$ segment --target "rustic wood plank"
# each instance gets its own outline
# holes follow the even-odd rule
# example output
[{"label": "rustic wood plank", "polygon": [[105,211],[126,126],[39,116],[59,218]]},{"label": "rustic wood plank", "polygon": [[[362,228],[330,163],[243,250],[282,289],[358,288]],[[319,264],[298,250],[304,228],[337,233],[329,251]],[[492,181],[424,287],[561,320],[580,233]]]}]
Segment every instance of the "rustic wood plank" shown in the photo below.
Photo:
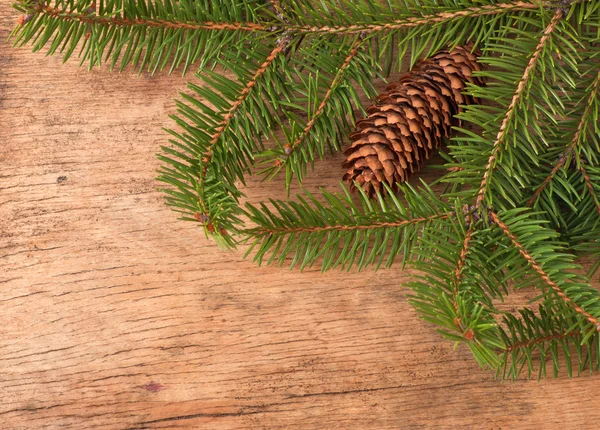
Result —
[{"label": "rustic wood plank", "polygon": [[[111,74],[101,69],[89,73],[72,62],[62,66],[59,58],[30,53],[28,48],[12,49],[6,38],[18,15],[3,1],[0,5],[0,300],[3,323],[0,329],[0,426],[5,429],[54,428],[211,428],[228,429],[265,428],[410,428],[459,426],[485,428],[593,427],[600,414],[595,399],[600,393],[599,377],[502,383],[477,367],[464,347],[456,351],[427,324],[419,320],[407,301],[407,290],[400,286],[411,273],[398,270],[350,273],[259,268],[236,253],[222,252],[192,224],[179,221],[163,204],[155,182],[158,148],[168,140],[162,129],[174,107],[173,98],[187,80],[179,76],[137,76],[132,71]],[[340,176],[339,159],[319,163],[308,181],[310,187],[333,186]],[[257,200],[279,193],[281,182],[267,188],[253,181],[248,195]]]}]

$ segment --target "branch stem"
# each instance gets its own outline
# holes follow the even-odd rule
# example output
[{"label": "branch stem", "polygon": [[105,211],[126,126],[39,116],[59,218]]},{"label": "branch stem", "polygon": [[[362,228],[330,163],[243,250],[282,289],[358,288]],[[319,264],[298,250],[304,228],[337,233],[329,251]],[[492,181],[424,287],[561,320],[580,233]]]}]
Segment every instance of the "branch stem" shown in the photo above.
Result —
[{"label": "branch stem", "polygon": [[417,224],[435,220],[446,219],[455,214],[449,212],[428,217],[415,218],[406,220],[391,222],[382,222],[365,225],[338,225],[322,226],[300,227],[286,227],[274,228],[261,227],[250,229],[253,235],[271,235],[278,234],[278,235],[294,233],[311,233],[327,231],[342,231],[365,230],[369,230],[381,228],[386,228],[403,227],[409,225]]},{"label": "branch stem", "polygon": [[383,24],[358,24],[347,26],[296,26],[289,29],[305,33],[341,33],[345,34],[358,33],[375,33],[385,31],[406,29],[415,27],[432,25],[452,21],[459,18],[470,17],[477,17],[489,15],[494,15],[511,11],[523,11],[540,9],[538,4],[522,1],[516,1],[514,2],[477,6],[453,12],[442,12],[430,15],[419,17],[410,17]]},{"label": "branch stem", "polygon": [[500,220],[496,213],[490,212],[490,216],[494,223],[499,226],[506,236],[510,239],[512,243],[518,250],[522,256],[529,264],[541,277],[546,284],[565,302],[572,306],[575,311],[586,318],[589,322],[594,324],[597,331],[600,331],[600,323],[597,318],[590,314],[581,307],[572,299],[567,295],[559,285],[555,283],[539,264],[520,242],[516,236],[511,232],[507,225]]},{"label": "branch stem", "polygon": [[202,155],[203,168],[202,170],[204,178],[206,172],[207,166],[211,159],[212,155],[211,149],[218,141],[234,116],[240,107],[249,95],[251,90],[257,83],[260,78],[281,52],[284,50],[288,40],[287,38],[282,38],[265,60],[258,68],[251,79],[247,83],[236,100],[231,106],[228,111],[224,116],[221,122],[212,135],[206,151]]},{"label": "branch stem", "polygon": [[600,203],[598,199],[597,194],[594,189],[592,181],[589,175],[582,162],[580,166],[580,170],[583,176],[585,184],[595,204],[598,214],[600,214]]},{"label": "branch stem", "polygon": [[290,150],[288,155],[300,145],[309,134],[318,118],[323,114],[325,108],[335,89],[342,79],[344,73],[358,53],[360,46],[363,42],[363,37],[358,37],[344,61],[338,70],[336,75],[318,107],[310,120],[306,125],[301,134],[290,146]]},{"label": "branch stem", "polygon": [[[476,17],[494,15],[514,11],[530,11],[539,9],[540,4],[524,1],[515,1],[504,3],[478,6],[451,12],[444,12],[418,17],[409,17],[382,24],[363,23],[346,26],[310,26],[286,25],[281,21],[277,25],[282,31],[302,33],[357,34],[362,33],[368,34],[388,31],[399,30],[448,22],[461,18]],[[139,26],[197,30],[215,30],[272,32],[272,25],[247,22],[186,22],[155,19],[137,19],[133,20],[125,18],[100,16],[55,8],[40,4],[31,10],[32,13],[38,13],[53,16],[66,21],[76,21],[105,26]],[[278,1],[273,1],[272,3],[277,12],[281,14],[281,7]]]},{"label": "branch stem", "polygon": [[179,29],[196,30],[227,30],[234,31],[238,30],[245,31],[265,31],[268,29],[264,25],[247,22],[234,22],[230,23],[224,22],[214,22],[210,21],[202,22],[190,22],[172,21],[157,19],[137,19],[133,20],[125,18],[100,16],[63,10],[45,5],[40,5],[33,9],[33,12],[51,16],[66,21],[77,21],[90,24],[97,24],[103,26],[114,26],[118,27],[137,26]]},{"label": "branch stem", "polygon": [[518,342],[514,344],[506,346],[503,351],[508,353],[513,351],[524,347],[528,347],[551,340],[556,339],[561,339],[569,337],[574,337],[579,335],[582,333],[578,330],[567,333],[561,333],[538,338],[530,339],[526,341]]},{"label": "branch stem", "polygon": [[479,189],[476,201],[477,208],[479,208],[484,200],[492,172],[495,168],[496,162],[500,152],[504,145],[509,128],[509,124],[513,121],[517,106],[534,70],[540,55],[552,33],[554,32],[558,23],[563,16],[564,12],[558,9],[552,19],[544,31],[532,56],[531,57],[509,105],[506,112],[491,151]]},{"label": "branch stem", "polygon": [[457,316],[455,320],[455,326],[460,330],[462,330],[460,323],[459,308],[457,300],[457,297],[459,293],[459,287],[461,280],[462,275],[462,271],[465,265],[469,249],[472,236],[475,230],[473,220],[471,215],[471,224],[465,236],[462,246],[454,275],[455,279],[452,295],[452,303],[455,310]]}]

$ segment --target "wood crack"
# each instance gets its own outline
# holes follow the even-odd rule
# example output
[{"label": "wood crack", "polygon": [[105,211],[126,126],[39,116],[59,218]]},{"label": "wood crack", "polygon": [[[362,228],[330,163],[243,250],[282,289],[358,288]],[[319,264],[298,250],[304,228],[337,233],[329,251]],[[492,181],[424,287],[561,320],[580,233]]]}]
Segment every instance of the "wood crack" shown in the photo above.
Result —
[{"label": "wood crack", "polygon": [[349,390],[338,391],[322,392],[302,394],[299,395],[291,394],[286,397],[286,399],[291,399],[312,397],[319,396],[328,396],[343,395],[364,393],[391,390],[404,388],[404,385],[397,385],[395,386],[379,387],[373,388],[369,388]]}]

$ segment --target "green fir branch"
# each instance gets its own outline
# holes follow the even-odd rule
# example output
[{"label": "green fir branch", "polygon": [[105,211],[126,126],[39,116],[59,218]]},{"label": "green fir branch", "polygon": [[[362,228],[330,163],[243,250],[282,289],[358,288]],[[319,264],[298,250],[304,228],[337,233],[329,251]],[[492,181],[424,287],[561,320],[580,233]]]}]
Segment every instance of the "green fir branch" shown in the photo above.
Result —
[{"label": "green fir branch", "polygon": [[[25,13],[22,25],[18,26],[13,33],[15,44],[20,46],[32,41],[34,51],[38,51],[49,45],[48,54],[61,53],[64,61],[68,60],[79,47],[80,64],[88,62],[90,68],[107,61],[111,70],[120,61],[120,70],[131,64],[137,69],[155,72],[169,66],[170,71],[180,67],[184,72],[201,58],[203,64],[208,64],[224,50],[229,42],[244,40],[256,31],[265,31],[265,26],[257,22],[260,11],[259,2],[254,0],[240,0],[228,3],[227,8],[216,4],[211,7],[205,7],[193,1],[145,0],[141,2],[118,0],[99,1],[97,6],[96,0],[55,0],[52,7],[44,0],[22,0],[14,5]],[[238,21],[243,17],[245,21]]]},{"label": "green fir branch", "polygon": [[[475,97],[488,102],[481,105],[467,106],[459,116],[465,123],[450,148],[450,155],[457,161],[449,167],[461,167],[442,180],[457,185],[451,195],[470,198],[475,194],[477,207],[492,206],[497,209],[506,209],[522,206],[528,189],[532,188],[539,166],[538,160],[551,150],[551,143],[559,133],[557,119],[566,115],[570,94],[577,83],[579,57],[577,41],[573,39],[572,29],[569,23],[564,21],[563,13],[560,9],[552,17],[546,26],[535,28],[528,18],[517,32],[517,37],[506,35],[488,42],[480,61],[492,69],[478,73],[490,80],[486,87],[470,87],[469,92]],[[489,57],[487,52],[500,53]]]},{"label": "green fir branch", "polygon": [[539,222],[533,218],[528,219],[528,214],[521,209],[516,209],[502,213],[509,221],[507,225],[496,213],[490,212],[491,220],[498,226],[533,270],[538,273],[544,284],[548,287],[565,303],[575,312],[587,321],[586,333],[600,331],[600,293],[586,282],[578,278],[573,272],[581,267],[573,263],[574,256],[564,253],[561,244],[548,241],[558,237],[558,233],[541,226]]},{"label": "green fir branch", "polygon": [[547,373],[547,363],[551,363],[554,378],[558,376],[560,369],[563,365],[569,378],[573,375],[573,367],[576,367],[576,374],[580,376],[587,367],[590,372],[600,369],[600,334],[596,332],[585,340],[576,318],[570,315],[565,315],[561,310],[540,306],[537,314],[529,309],[519,310],[519,318],[507,313],[504,318],[505,328],[501,329],[501,335],[506,345],[501,350],[500,364],[498,368],[498,375],[504,378],[518,379],[524,374],[528,377],[533,376],[537,366],[538,378],[545,377]]},{"label": "green fir branch", "polygon": [[[181,94],[184,101],[178,102],[178,115],[173,118],[182,131],[169,131],[176,138],[171,141],[172,147],[163,147],[163,153],[159,157],[167,164],[161,170],[159,180],[170,185],[168,203],[183,212],[186,218],[200,221],[208,233],[221,237],[227,247],[233,246],[235,242],[230,233],[235,232],[242,222],[238,217],[243,211],[237,204],[242,195],[235,181],[244,181],[244,175],[253,161],[253,153],[261,149],[264,137],[272,135],[273,127],[278,121],[274,106],[287,97],[284,81],[273,92],[273,83],[281,79],[275,70],[279,68],[285,68],[285,59],[281,56],[289,40],[283,38],[273,49],[257,49],[242,62],[236,57],[223,56],[217,63],[222,69],[232,72],[239,78],[237,82],[217,72],[208,70],[197,75],[207,86],[187,85],[196,95]],[[269,84],[269,91],[260,90]],[[203,99],[215,105],[210,106]]]},{"label": "green fir branch", "polygon": [[388,201],[380,196],[375,204],[364,193],[360,194],[360,206],[354,203],[345,187],[343,196],[322,191],[324,203],[306,191],[305,196],[298,196],[298,202],[287,202],[271,200],[275,213],[263,203],[259,206],[247,205],[248,218],[258,226],[244,230],[245,239],[250,245],[247,255],[254,254],[254,260],[259,263],[288,263],[293,267],[298,264],[302,270],[318,262],[323,271],[337,267],[348,270],[353,266],[360,270],[371,264],[378,268],[383,264],[387,267],[391,266],[396,256],[401,253],[403,264],[411,258],[411,252],[419,235],[424,228],[442,229],[444,220],[453,215],[451,208],[445,203],[439,200],[428,187],[418,190],[408,187],[403,188],[406,205],[393,195]]},{"label": "green fir branch", "polygon": [[[309,33],[349,34],[387,32],[420,27],[421,28],[475,17],[495,15],[511,12],[536,10],[540,8],[538,4],[522,1],[499,3],[490,2],[486,4],[470,7],[456,6],[455,2],[447,2],[441,5],[437,3],[420,3],[418,9],[405,7],[383,9],[383,4],[376,14],[371,10],[365,11],[365,3],[347,4],[345,5],[352,10],[346,13],[337,8],[334,1],[330,2],[331,8],[337,10],[335,15],[323,14],[321,9],[309,9],[310,3],[297,1],[292,2],[295,7],[295,17],[304,17],[304,25],[289,26],[287,30]],[[387,22],[372,22],[377,20],[382,21],[381,16],[394,18]],[[356,17],[363,18],[363,22],[356,24]],[[339,25],[340,20],[344,20],[347,25]],[[370,23],[365,17],[371,17]],[[368,6],[375,6],[371,2]]]}]

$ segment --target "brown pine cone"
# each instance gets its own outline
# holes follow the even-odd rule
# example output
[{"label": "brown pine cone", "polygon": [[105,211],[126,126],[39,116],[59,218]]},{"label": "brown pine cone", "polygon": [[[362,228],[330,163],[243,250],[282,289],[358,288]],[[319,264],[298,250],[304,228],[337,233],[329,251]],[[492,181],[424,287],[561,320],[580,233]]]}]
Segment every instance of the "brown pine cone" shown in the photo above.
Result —
[{"label": "brown pine cone", "polygon": [[467,82],[479,86],[484,85],[482,78],[472,76],[474,71],[481,71],[477,56],[466,47],[458,47],[450,51],[441,51],[431,58],[420,62],[408,73],[404,74],[399,80],[387,86],[386,91],[378,96],[376,104],[367,108],[368,117],[358,121],[356,125],[357,130],[349,136],[352,143],[345,151],[347,158],[342,167],[348,169],[343,179],[362,188],[369,196],[373,196],[376,190],[382,194],[385,190],[382,184],[387,183],[393,190],[398,183],[406,181],[409,176],[420,169],[425,161],[440,147],[444,138],[449,138],[453,126],[458,125],[458,120],[453,117],[460,111],[460,106],[475,103],[473,98],[463,93]]}]

